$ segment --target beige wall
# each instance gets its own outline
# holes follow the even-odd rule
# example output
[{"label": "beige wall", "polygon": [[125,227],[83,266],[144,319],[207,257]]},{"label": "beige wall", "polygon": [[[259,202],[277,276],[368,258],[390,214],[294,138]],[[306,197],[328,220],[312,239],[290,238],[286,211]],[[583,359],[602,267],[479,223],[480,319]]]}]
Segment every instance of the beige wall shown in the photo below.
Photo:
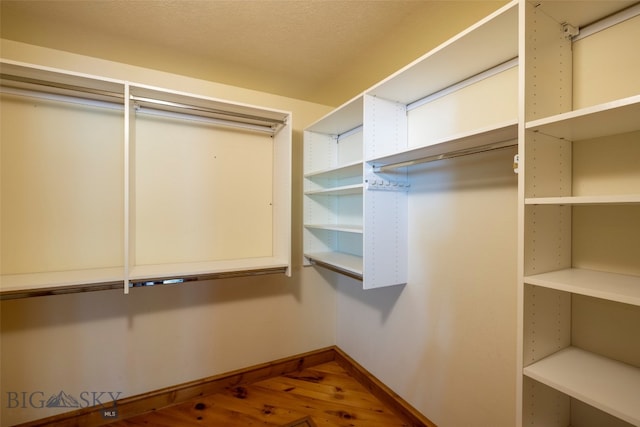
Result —
[{"label": "beige wall", "polygon": [[[22,400],[22,393],[33,394],[33,405],[62,390],[77,397],[83,392],[113,391],[123,397],[185,382],[335,344],[335,290],[328,279],[312,269],[301,269],[300,201],[302,129],[312,121],[328,112],[328,107],[311,103],[38,47],[2,40],[2,58],[121,79],[125,79],[162,87],[274,108],[292,111],[294,119],[293,152],[293,248],[294,266],[292,279],[279,275],[205,282],[163,287],[135,289],[127,297],[120,290],[6,301],[1,302],[1,379],[2,403],[0,425],[8,425],[59,413],[60,409],[34,409]],[[7,408],[9,392],[19,400],[9,403],[17,408]]]},{"label": "beige wall", "polygon": [[436,162],[412,168],[409,198],[409,273],[407,285],[366,291],[358,290],[360,284],[347,278],[338,280],[337,323],[337,345],[349,354],[441,427],[475,426],[512,427],[515,419],[517,238],[517,176],[511,168],[515,148]]},{"label": "beige wall", "polygon": [[[219,281],[137,290],[126,296],[114,291],[2,302],[2,391],[45,391],[49,395],[62,390],[71,393],[109,390],[131,395],[336,343],[441,427],[472,425],[512,426],[515,413],[516,178],[511,169],[513,150],[505,150],[422,166],[414,171],[409,202],[409,284],[405,286],[363,291],[361,283],[332,272],[300,267],[302,128],[329,111],[328,107],[288,98],[3,40],[2,57],[143,83],[292,111],[294,124],[293,249],[295,268],[291,280],[279,276]],[[2,424],[46,416],[57,411],[19,409],[2,410]]]}]

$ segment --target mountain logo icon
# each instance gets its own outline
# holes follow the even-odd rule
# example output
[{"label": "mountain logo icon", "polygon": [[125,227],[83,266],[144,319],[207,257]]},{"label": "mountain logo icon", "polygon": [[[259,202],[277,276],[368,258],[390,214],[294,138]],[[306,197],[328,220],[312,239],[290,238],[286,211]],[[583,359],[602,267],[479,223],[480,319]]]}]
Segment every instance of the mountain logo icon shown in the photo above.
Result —
[{"label": "mountain logo icon", "polygon": [[46,407],[51,408],[76,408],[80,407],[79,402],[72,396],[68,394],[61,390],[57,395],[53,395],[48,399],[46,403]]}]

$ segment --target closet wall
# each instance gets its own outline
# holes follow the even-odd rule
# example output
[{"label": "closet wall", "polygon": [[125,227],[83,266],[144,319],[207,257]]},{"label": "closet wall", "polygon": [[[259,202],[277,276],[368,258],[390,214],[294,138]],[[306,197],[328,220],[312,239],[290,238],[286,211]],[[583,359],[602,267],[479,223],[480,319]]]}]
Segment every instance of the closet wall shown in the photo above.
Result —
[{"label": "closet wall", "polygon": [[[8,425],[61,413],[62,409],[40,407],[39,400],[63,391],[75,397],[85,392],[111,391],[125,397],[335,344],[335,290],[326,277],[311,269],[300,269],[298,255],[294,260],[293,276],[276,275],[192,283],[131,290],[129,296],[118,290],[4,301],[0,302],[1,322],[0,352],[2,403],[0,425]],[[301,101],[53,50],[2,40],[3,58],[120,79],[128,79],[166,88],[292,111],[294,117],[293,156],[293,253],[301,253],[300,218],[295,213],[301,211],[300,186],[302,128],[328,111],[328,107]],[[7,401],[9,392],[17,393],[18,398],[34,396],[33,402]]]},{"label": "closet wall", "polygon": [[439,426],[462,426],[473,425],[511,427],[515,416],[517,236],[517,177],[512,168],[516,147],[434,162],[409,168],[411,186],[408,196],[408,284],[363,291],[361,283],[343,276],[338,277],[337,316],[337,345],[351,355]]}]

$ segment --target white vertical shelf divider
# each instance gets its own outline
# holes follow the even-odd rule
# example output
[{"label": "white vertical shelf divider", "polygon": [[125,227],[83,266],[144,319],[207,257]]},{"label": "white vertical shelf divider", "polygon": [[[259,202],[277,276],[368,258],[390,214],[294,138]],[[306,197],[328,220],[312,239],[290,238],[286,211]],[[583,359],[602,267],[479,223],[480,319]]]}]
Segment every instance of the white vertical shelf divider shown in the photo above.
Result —
[{"label": "white vertical shelf divider", "polygon": [[131,224],[132,172],[132,140],[133,111],[130,99],[130,84],[126,83],[124,89],[124,148],[123,152],[124,160],[124,198],[123,202],[124,206],[123,218],[124,222],[124,245],[123,249],[124,257],[123,261],[124,269],[123,286],[125,295],[129,293],[129,287],[130,269],[132,265],[132,261],[131,257],[134,252],[131,247],[132,242],[131,235]]},{"label": "white vertical shelf divider", "polygon": [[[364,288],[369,289],[406,283],[408,270],[407,237],[408,192],[409,188],[406,168],[397,169],[387,172],[375,172],[373,163],[365,162],[364,179],[365,183],[364,202],[364,269],[365,273]],[[407,118],[406,105],[365,94],[364,103],[364,158],[367,159],[395,152],[405,147],[407,143]]]}]

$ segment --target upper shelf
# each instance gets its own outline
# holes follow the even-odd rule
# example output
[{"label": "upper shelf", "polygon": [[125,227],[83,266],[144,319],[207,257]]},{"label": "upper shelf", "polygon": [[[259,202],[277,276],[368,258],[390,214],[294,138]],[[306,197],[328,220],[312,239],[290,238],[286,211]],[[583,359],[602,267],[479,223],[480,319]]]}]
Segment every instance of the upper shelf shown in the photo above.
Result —
[{"label": "upper shelf", "polygon": [[637,0],[619,0],[613,1],[605,0],[581,2],[580,7],[576,7],[575,0],[550,0],[537,2],[538,8],[545,14],[549,16],[558,23],[566,22],[575,27],[582,27],[627,8],[637,3]]},{"label": "upper shelf", "polygon": [[171,113],[185,114],[223,121],[228,124],[236,124],[272,133],[276,132],[286,124],[290,113],[283,111],[261,108],[239,103],[230,103],[224,100],[144,85],[138,84],[132,84],[130,88],[130,97],[138,111],[143,110],[159,111]]},{"label": "upper shelf", "polygon": [[37,90],[42,92],[63,95],[75,96],[88,99],[124,103],[124,92],[125,82],[118,80],[93,76],[81,73],[63,72],[47,67],[36,67],[9,60],[1,60],[0,65],[0,70],[2,77],[2,86],[9,86],[22,89]]},{"label": "upper shelf", "polygon": [[527,130],[538,132],[558,138],[572,141],[595,138],[640,130],[640,94],[631,97],[580,109],[529,122],[525,125]]},{"label": "upper shelf", "polygon": [[339,135],[363,125],[363,96],[359,95],[331,112],[309,126],[304,130],[331,135]]},{"label": "upper shelf", "polygon": [[381,82],[369,90],[367,94],[398,102],[405,105],[425,97],[510,60],[518,56],[518,1],[514,0],[448,41],[442,44]]}]

